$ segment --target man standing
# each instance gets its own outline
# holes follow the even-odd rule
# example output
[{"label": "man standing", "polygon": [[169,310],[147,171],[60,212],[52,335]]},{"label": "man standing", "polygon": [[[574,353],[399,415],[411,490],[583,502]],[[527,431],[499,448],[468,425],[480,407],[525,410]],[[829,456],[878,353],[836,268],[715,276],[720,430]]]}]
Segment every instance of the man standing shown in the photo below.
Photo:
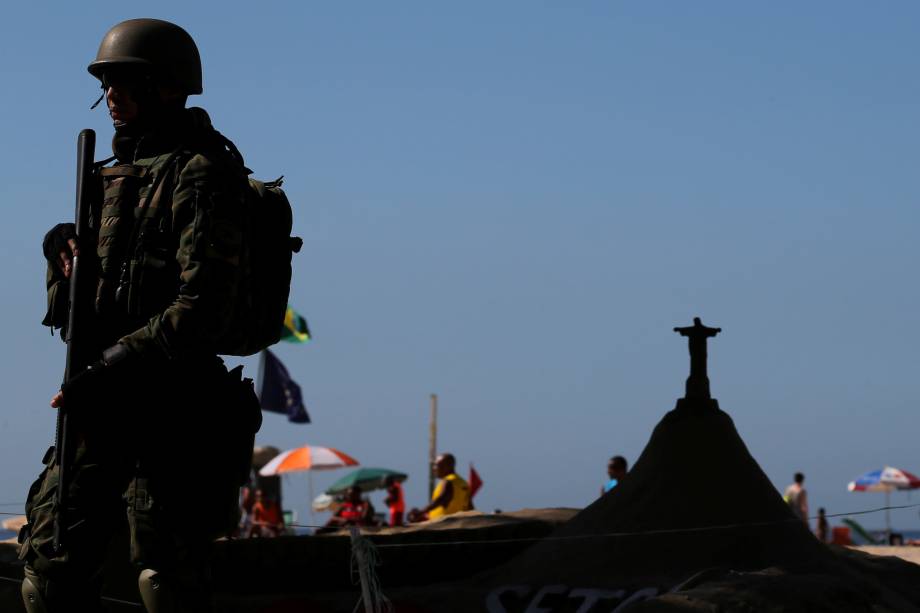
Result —
[{"label": "man standing", "polygon": [[420,510],[420,514],[431,520],[439,517],[473,509],[469,486],[466,481],[455,473],[455,457],[448,452],[437,457],[435,464],[436,475],[440,480],[433,493],[431,503]]},{"label": "man standing", "polygon": [[405,502],[403,489],[397,478],[393,475],[388,475],[385,479],[385,484],[387,495],[385,499],[385,503],[388,507],[389,515],[389,526],[394,527],[402,526],[404,522]]},{"label": "man standing", "polygon": [[626,476],[628,469],[628,463],[624,457],[618,455],[611,458],[608,463],[607,468],[608,480],[601,489],[601,495],[611,491]]},{"label": "man standing", "polygon": [[[252,440],[261,418],[256,397],[237,371],[228,373],[217,353],[234,353],[231,340],[247,257],[244,237],[247,172],[237,150],[213,128],[205,110],[185,107],[187,96],[203,92],[198,48],[187,32],[173,23],[151,19],[134,19],[117,24],[105,36],[88,71],[101,82],[108,111],[114,123],[114,165],[100,170],[89,235],[77,244],[73,224],[59,224],[46,235],[43,247],[48,264],[49,311],[43,324],[65,328],[72,257],[82,250],[80,277],[94,276],[95,290],[91,306],[93,366],[69,380],[52,400],[52,406],[66,409],[75,450],[67,462],[68,506],[60,549],[52,546],[59,467],[47,454],[46,468],[29,492],[20,554],[26,563],[22,590],[27,612],[100,611],[101,571],[108,542],[127,518],[131,536],[131,560],[140,569],[139,586],[144,605],[150,612],[210,611],[208,551],[214,539],[233,530],[239,518],[238,494],[251,460]],[[200,480],[182,466],[193,455],[210,460]],[[189,501],[194,501],[196,521],[188,521]]]},{"label": "man standing", "polygon": [[816,535],[819,541],[823,543],[829,542],[830,536],[830,528],[825,509],[823,507],[818,509],[818,515],[816,527]]},{"label": "man standing", "polygon": [[784,499],[795,515],[795,516],[803,521],[808,525],[808,510],[807,493],[803,485],[805,477],[803,473],[797,472],[794,476],[794,483],[787,487],[784,494]]}]

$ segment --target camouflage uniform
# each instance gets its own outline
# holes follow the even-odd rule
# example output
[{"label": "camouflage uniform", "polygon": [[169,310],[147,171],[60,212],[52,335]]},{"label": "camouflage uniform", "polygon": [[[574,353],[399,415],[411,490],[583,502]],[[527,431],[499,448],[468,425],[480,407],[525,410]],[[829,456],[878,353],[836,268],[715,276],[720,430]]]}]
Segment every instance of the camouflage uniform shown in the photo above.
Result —
[{"label": "camouflage uniform", "polygon": [[[252,439],[261,416],[250,386],[241,380],[238,371],[229,374],[217,356],[231,329],[244,259],[243,226],[247,171],[225,147],[202,109],[184,109],[120,150],[117,164],[101,170],[100,201],[92,216],[98,260],[94,337],[99,352],[118,342],[130,349],[130,358],[112,367],[70,416],[79,439],[69,474],[69,509],[65,551],[52,551],[53,507],[58,471],[46,455],[46,468],[30,491],[26,510],[28,521],[20,553],[35,581],[40,581],[50,610],[92,610],[97,607],[106,544],[127,519],[131,531],[131,560],[142,568],[155,568],[186,590],[187,610],[207,610],[207,593],[195,587],[207,584],[207,553],[210,541],[237,526],[240,473],[247,471]],[[49,309],[45,324],[60,328],[65,322],[68,282],[52,266],[49,272]]]}]

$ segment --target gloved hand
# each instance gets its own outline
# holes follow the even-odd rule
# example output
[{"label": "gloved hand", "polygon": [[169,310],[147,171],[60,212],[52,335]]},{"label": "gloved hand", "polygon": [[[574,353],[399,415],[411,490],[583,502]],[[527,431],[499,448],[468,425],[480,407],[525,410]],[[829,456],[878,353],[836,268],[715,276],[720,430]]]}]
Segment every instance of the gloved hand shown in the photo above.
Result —
[{"label": "gloved hand", "polygon": [[118,372],[132,358],[133,353],[126,345],[118,343],[105,350],[101,358],[82,371],[71,377],[62,387],[60,392],[52,401],[52,406],[62,406],[75,407],[84,406],[91,401],[95,392],[105,385],[105,380],[110,378]]},{"label": "gloved hand", "polygon": [[44,238],[42,247],[44,256],[54,270],[61,272],[65,278],[69,278],[73,255],[78,254],[75,226],[73,223],[59,223],[47,232]]}]

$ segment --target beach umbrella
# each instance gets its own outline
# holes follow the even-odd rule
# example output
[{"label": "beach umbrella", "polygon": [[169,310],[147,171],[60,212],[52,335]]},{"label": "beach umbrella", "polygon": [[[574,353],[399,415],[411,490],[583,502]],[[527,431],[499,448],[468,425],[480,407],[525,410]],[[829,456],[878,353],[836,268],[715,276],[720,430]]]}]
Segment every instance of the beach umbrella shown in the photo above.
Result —
[{"label": "beach umbrella", "polygon": [[259,474],[263,476],[279,475],[291,472],[335,469],[350,466],[355,466],[359,464],[357,460],[339,450],[330,447],[312,446],[306,446],[285,451],[280,453],[259,470]]},{"label": "beach umbrella", "polygon": [[848,490],[853,491],[881,491],[890,492],[896,490],[908,490],[920,488],[920,478],[906,471],[897,468],[886,466],[886,467],[866,473],[848,484]]},{"label": "beach umbrella", "polygon": [[[920,488],[920,478],[906,471],[894,467],[886,466],[886,467],[866,473],[848,484],[848,491],[873,492],[885,492],[886,498],[886,507],[890,507],[890,492],[897,490],[910,490]],[[886,528],[889,533],[891,532],[889,509],[886,508]]]},{"label": "beach umbrella", "polygon": [[[259,470],[259,474],[263,476],[281,475],[295,472],[306,471],[308,475],[308,485],[310,500],[313,500],[313,489],[312,472],[318,470],[328,470],[359,465],[358,461],[340,450],[331,447],[313,446],[309,445],[281,452]],[[311,518],[313,510],[311,505]]]},{"label": "beach umbrella", "polygon": [[365,467],[356,470],[343,477],[327,488],[326,493],[332,495],[342,493],[354,486],[358,486],[364,491],[370,491],[384,488],[386,478],[391,475],[399,482],[407,480],[408,476],[403,473],[388,469],[382,468],[376,468]]}]

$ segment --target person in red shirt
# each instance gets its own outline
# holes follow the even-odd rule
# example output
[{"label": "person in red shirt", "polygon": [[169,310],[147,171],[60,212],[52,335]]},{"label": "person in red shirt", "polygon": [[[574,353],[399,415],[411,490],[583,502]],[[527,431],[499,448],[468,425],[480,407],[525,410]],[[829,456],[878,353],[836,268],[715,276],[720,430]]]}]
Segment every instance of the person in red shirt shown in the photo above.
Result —
[{"label": "person in red shirt", "polygon": [[336,528],[351,525],[365,526],[373,525],[373,509],[368,501],[362,499],[362,489],[358,486],[353,486],[347,491],[346,500],[326,524],[326,528]]},{"label": "person in red shirt", "polygon": [[385,480],[387,495],[384,502],[387,504],[389,511],[389,524],[391,527],[402,526],[404,522],[403,518],[405,510],[405,501],[403,491],[401,485],[393,475],[388,475]]},{"label": "person in red shirt", "polygon": [[284,524],[281,510],[277,502],[271,498],[264,497],[262,490],[256,490],[254,496],[254,502],[252,508],[252,521],[250,531],[250,537],[276,537],[284,533]]}]

